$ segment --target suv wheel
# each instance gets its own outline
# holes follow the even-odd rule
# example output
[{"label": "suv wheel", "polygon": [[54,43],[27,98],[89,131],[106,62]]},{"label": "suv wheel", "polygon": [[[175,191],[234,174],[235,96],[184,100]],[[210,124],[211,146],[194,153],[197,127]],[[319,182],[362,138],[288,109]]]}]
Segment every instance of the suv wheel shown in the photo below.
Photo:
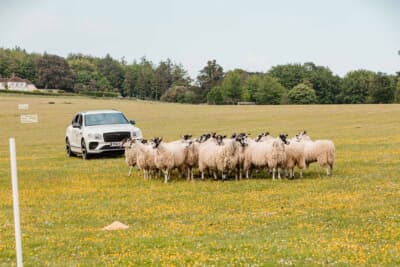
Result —
[{"label": "suv wheel", "polygon": [[85,160],[89,159],[89,155],[91,155],[87,152],[87,148],[84,140],[83,138],[81,142],[81,146],[82,156],[83,160]]},{"label": "suv wheel", "polygon": [[76,153],[72,152],[71,147],[69,141],[68,137],[67,139],[66,137],[66,153],[67,157],[71,157],[76,155],[74,154]]}]

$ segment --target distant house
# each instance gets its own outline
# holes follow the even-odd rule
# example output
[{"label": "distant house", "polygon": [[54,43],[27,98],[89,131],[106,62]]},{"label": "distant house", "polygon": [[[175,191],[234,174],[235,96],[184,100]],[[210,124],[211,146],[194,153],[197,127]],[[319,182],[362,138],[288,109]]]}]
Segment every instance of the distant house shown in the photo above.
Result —
[{"label": "distant house", "polygon": [[18,77],[13,75],[11,78],[0,78],[0,90],[4,90],[9,89],[7,90],[27,91],[32,91],[36,90],[36,88],[34,84],[28,80],[24,79]]}]

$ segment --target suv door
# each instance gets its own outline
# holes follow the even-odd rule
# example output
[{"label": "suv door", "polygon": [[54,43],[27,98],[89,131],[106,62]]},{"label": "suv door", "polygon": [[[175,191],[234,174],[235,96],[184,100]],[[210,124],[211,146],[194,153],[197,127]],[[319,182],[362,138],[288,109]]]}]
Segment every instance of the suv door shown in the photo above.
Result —
[{"label": "suv door", "polygon": [[71,146],[75,147],[74,148],[74,150],[79,150],[80,152],[81,145],[82,127],[82,114],[77,114],[72,123],[73,125],[76,124],[80,126],[79,128],[75,127],[72,127],[71,134]]}]

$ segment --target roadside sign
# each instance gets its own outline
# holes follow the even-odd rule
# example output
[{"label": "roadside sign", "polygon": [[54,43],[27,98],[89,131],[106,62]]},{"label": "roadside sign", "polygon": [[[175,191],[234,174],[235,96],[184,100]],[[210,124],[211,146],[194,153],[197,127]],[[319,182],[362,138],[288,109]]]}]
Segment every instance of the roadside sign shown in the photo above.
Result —
[{"label": "roadside sign", "polygon": [[38,121],[38,115],[36,114],[29,114],[25,115],[21,115],[20,118],[21,123],[37,123]]},{"label": "roadside sign", "polygon": [[29,104],[18,104],[18,109],[21,110],[28,110],[29,108]]}]

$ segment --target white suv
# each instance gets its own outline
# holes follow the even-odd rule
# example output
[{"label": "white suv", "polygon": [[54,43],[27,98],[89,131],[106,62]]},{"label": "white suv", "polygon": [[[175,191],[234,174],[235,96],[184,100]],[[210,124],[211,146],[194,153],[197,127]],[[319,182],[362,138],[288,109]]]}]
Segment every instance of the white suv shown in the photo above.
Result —
[{"label": "white suv", "polygon": [[111,110],[97,110],[91,111],[80,112],[75,115],[70,125],[67,127],[65,140],[66,144],[66,152],[68,157],[77,154],[81,154],[83,159],[87,159],[92,154],[98,154],[104,152],[118,151],[123,153],[124,149],[121,145],[121,141],[126,138],[134,138],[141,139],[143,138],[141,130],[135,126],[135,121],[127,119],[122,112]]}]

